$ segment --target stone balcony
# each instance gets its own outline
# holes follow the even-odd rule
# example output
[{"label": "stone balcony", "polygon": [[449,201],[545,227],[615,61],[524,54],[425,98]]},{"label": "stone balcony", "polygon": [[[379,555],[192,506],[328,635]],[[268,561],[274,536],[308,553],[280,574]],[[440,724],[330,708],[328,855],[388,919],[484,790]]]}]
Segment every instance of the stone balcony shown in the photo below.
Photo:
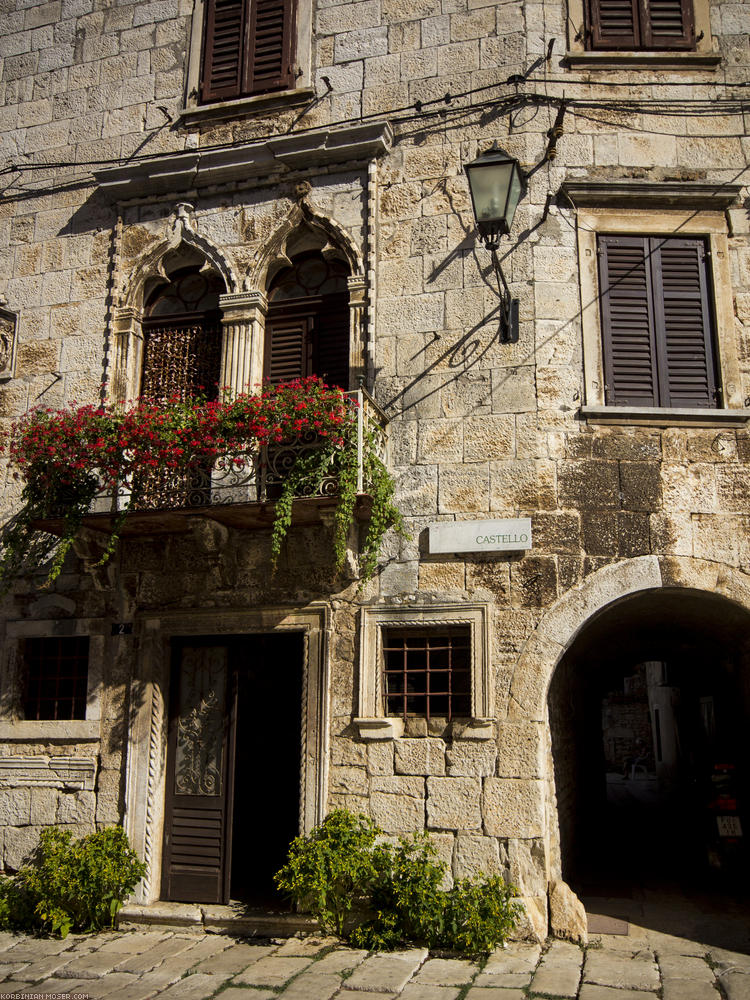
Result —
[{"label": "stone balcony", "polygon": [[[230,527],[253,530],[269,529],[274,522],[275,506],[287,474],[301,454],[319,447],[319,440],[312,434],[264,447],[241,463],[229,458],[220,458],[210,467],[196,468],[178,476],[160,473],[153,476],[137,498],[133,500],[131,483],[125,482],[115,491],[101,492],[82,524],[95,532],[110,533],[121,511],[129,507],[128,515],[119,531],[121,537],[188,532],[192,518],[205,517]],[[368,435],[375,441],[378,457],[387,462],[387,418],[365,390],[359,389],[346,394],[357,409],[357,498],[355,518],[367,521],[371,508],[365,481],[365,448]],[[335,476],[325,479],[316,493],[298,497],[293,504],[292,525],[320,523],[335,509],[338,501],[338,484]],[[50,517],[34,521],[35,528],[60,535],[64,527],[62,518]]]}]

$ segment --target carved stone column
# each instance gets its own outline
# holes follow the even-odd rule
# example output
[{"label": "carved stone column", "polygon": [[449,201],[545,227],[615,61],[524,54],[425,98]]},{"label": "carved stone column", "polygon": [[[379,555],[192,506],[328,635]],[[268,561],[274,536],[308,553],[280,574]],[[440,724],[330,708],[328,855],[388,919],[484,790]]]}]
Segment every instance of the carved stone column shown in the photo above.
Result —
[{"label": "carved stone column", "polygon": [[114,321],[114,362],[111,379],[110,398],[114,403],[124,403],[127,399],[136,397],[139,393],[143,341],[140,310],[130,307],[120,307],[115,310]]},{"label": "carved stone column", "polygon": [[224,331],[222,342],[221,372],[220,383],[226,396],[232,397],[244,391],[251,390],[262,381],[263,369],[263,345],[265,330],[265,321],[268,305],[265,295],[260,291],[224,294],[219,300],[223,315],[222,320]]},{"label": "carved stone column", "polygon": [[350,356],[349,360],[350,380],[349,389],[359,388],[361,379],[366,375],[365,356],[365,327],[364,323],[367,288],[365,275],[353,275],[347,279],[349,293],[350,315]]}]

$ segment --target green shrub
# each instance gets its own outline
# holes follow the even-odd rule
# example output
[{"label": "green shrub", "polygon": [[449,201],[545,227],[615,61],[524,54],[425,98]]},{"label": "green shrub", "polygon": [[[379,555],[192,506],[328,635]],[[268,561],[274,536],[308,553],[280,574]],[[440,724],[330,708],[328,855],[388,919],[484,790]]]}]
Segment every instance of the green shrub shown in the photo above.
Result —
[{"label": "green shrub", "polygon": [[313,830],[308,836],[295,838],[290,846],[287,864],[274,876],[277,886],[317,918],[324,930],[343,936],[346,919],[356,901],[367,895],[375,874],[375,858],[373,850],[379,831],[370,819],[361,815],[353,815],[343,810],[336,810],[329,814],[321,825]]},{"label": "green shrub", "polygon": [[51,827],[41,831],[39,844],[30,862],[13,879],[4,879],[0,885],[0,928],[42,929],[65,937],[70,930],[91,931],[114,925],[117,913],[144,873],[145,867],[130,848],[127,838],[121,827],[106,828],[74,842],[70,832]]},{"label": "green shrub", "polygon": [[294,839],[287,863],[275,876],[278,887],[319,920],[322,927],[343,937],[347,931],[351,944],[373,950],[389,950],[410,942],[469,953],[488,951],[506,939],[520,917],[521,907],[514,899],[518,892],[496,875],[476,881],[459,880],[450,890],[440,888],[447,870],[426,833],[400,839],[396,845],[383,839],[383,833],[369,818],[337,809],[308,836]]}]

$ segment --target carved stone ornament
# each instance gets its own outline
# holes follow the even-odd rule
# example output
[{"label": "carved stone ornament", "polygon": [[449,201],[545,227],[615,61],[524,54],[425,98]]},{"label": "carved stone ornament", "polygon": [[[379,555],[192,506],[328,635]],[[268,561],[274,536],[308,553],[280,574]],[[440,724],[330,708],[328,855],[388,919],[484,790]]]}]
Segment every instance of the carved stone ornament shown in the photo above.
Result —
[{"label": "carved stone ornament", "polygon": [[13,375],[13,370],[15,354],[17,325],[17,314],[3,307],[3,303],[0,299],[0,379],[10,379]]},{"label": "carved stone ornament", "polygon": [[80,790],[93,790],[96,772],[96,760],[92,757],[81,757],[69,755],[13,755],[0,758],[0,788],[25,787],[50,787]]}]

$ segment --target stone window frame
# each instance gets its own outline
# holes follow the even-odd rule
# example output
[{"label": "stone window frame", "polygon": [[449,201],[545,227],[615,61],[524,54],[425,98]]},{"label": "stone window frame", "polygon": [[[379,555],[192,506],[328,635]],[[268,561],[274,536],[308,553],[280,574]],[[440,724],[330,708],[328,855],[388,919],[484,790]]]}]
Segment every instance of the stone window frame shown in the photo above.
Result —
[{"label": "stone window frame", "polygon": [[[727,223],[723,212],[670,209],[647,211],[643,209],[604,208],[579,208],[577,218],[577,233],[580,277],[585,402],[580,414],[590,422],[599,422],[669,426],[684,424],[704,426],[743,425],[750,416],[750,411],[743,408],[741,375],[735,334]],[[635,407],[613,406],[605,404],[603,351],[597,247],[597,237],[602,234],[652,236],[674,235],[704,237],[709,245],[709,264],[711,279],[711,306],[718,363],[719,383],[723,391],[723,408],[697,410],[662,407]]]},{"label": "stone window frame", "polygon": [[568,49],[563,60],[569,68],[601,69],[608,70],[613,68],[632,69],[646,69],[651,67],[657,72],[666,69],[693,71],[697,68],[711,70],[716,69],[721,61],[720,55],[714,51],[710,18],[710,0],[693,0],[696,41],[695,49],[691,51],[620,51],[586,50],[584,37],[585,23],[584,6],[587,0],[567,0],[567,11]]},{"label": "stone window frame", "polygon": [[494,715],[494,689],[491,676],[491,636],[492,606],[490,602],[467,602],[459,604],[435,604],[428,607],[366,607],[361,609],[358,714],[353,720],[361,740],[389,740],[401,738],[404,731],[403,719],[385,715],[382,693],[382,666],[383,662],[382,633],[384,628],[440,628],[451,625],[469,626],[471,634],[471,691],[472,717],[461,729],[462,735],[476,739],[491,738]]},{"label": "stone window frame", "polygon": [[208,119],[240,117],[255,113],[264,114],[307,103],[316,97],[312,82],[312,5],[304,2],[298,2],[296,20],[296,70],[298,74],[295,87],[287,90],[260,94],[206,104],[199,103],[200,78],[206,5],[205,0],[194,0],[194,4],[189,41],[185,90],[185,105],[178,113],[179,119],[184,125]]},{"label": "stone window frame", "polygon": [[[0,741],[37,740],[43,742],[59,740],[72,740],[91,741],[100,739],[101,708],[104,660],[106,651],[106,624],[100,620],[84,618],[66,622],[64,630],[57,620],[20,621],[7,623],[4,655],[0,664],[0,689],[4,693],[0,703]],[[25,640],[32,638],[68,637],[69,636],[89,636],[89,653],[85,720],[28,720],[19,718],[21,700],[20,675],[23,668],[23,648]]]}]

